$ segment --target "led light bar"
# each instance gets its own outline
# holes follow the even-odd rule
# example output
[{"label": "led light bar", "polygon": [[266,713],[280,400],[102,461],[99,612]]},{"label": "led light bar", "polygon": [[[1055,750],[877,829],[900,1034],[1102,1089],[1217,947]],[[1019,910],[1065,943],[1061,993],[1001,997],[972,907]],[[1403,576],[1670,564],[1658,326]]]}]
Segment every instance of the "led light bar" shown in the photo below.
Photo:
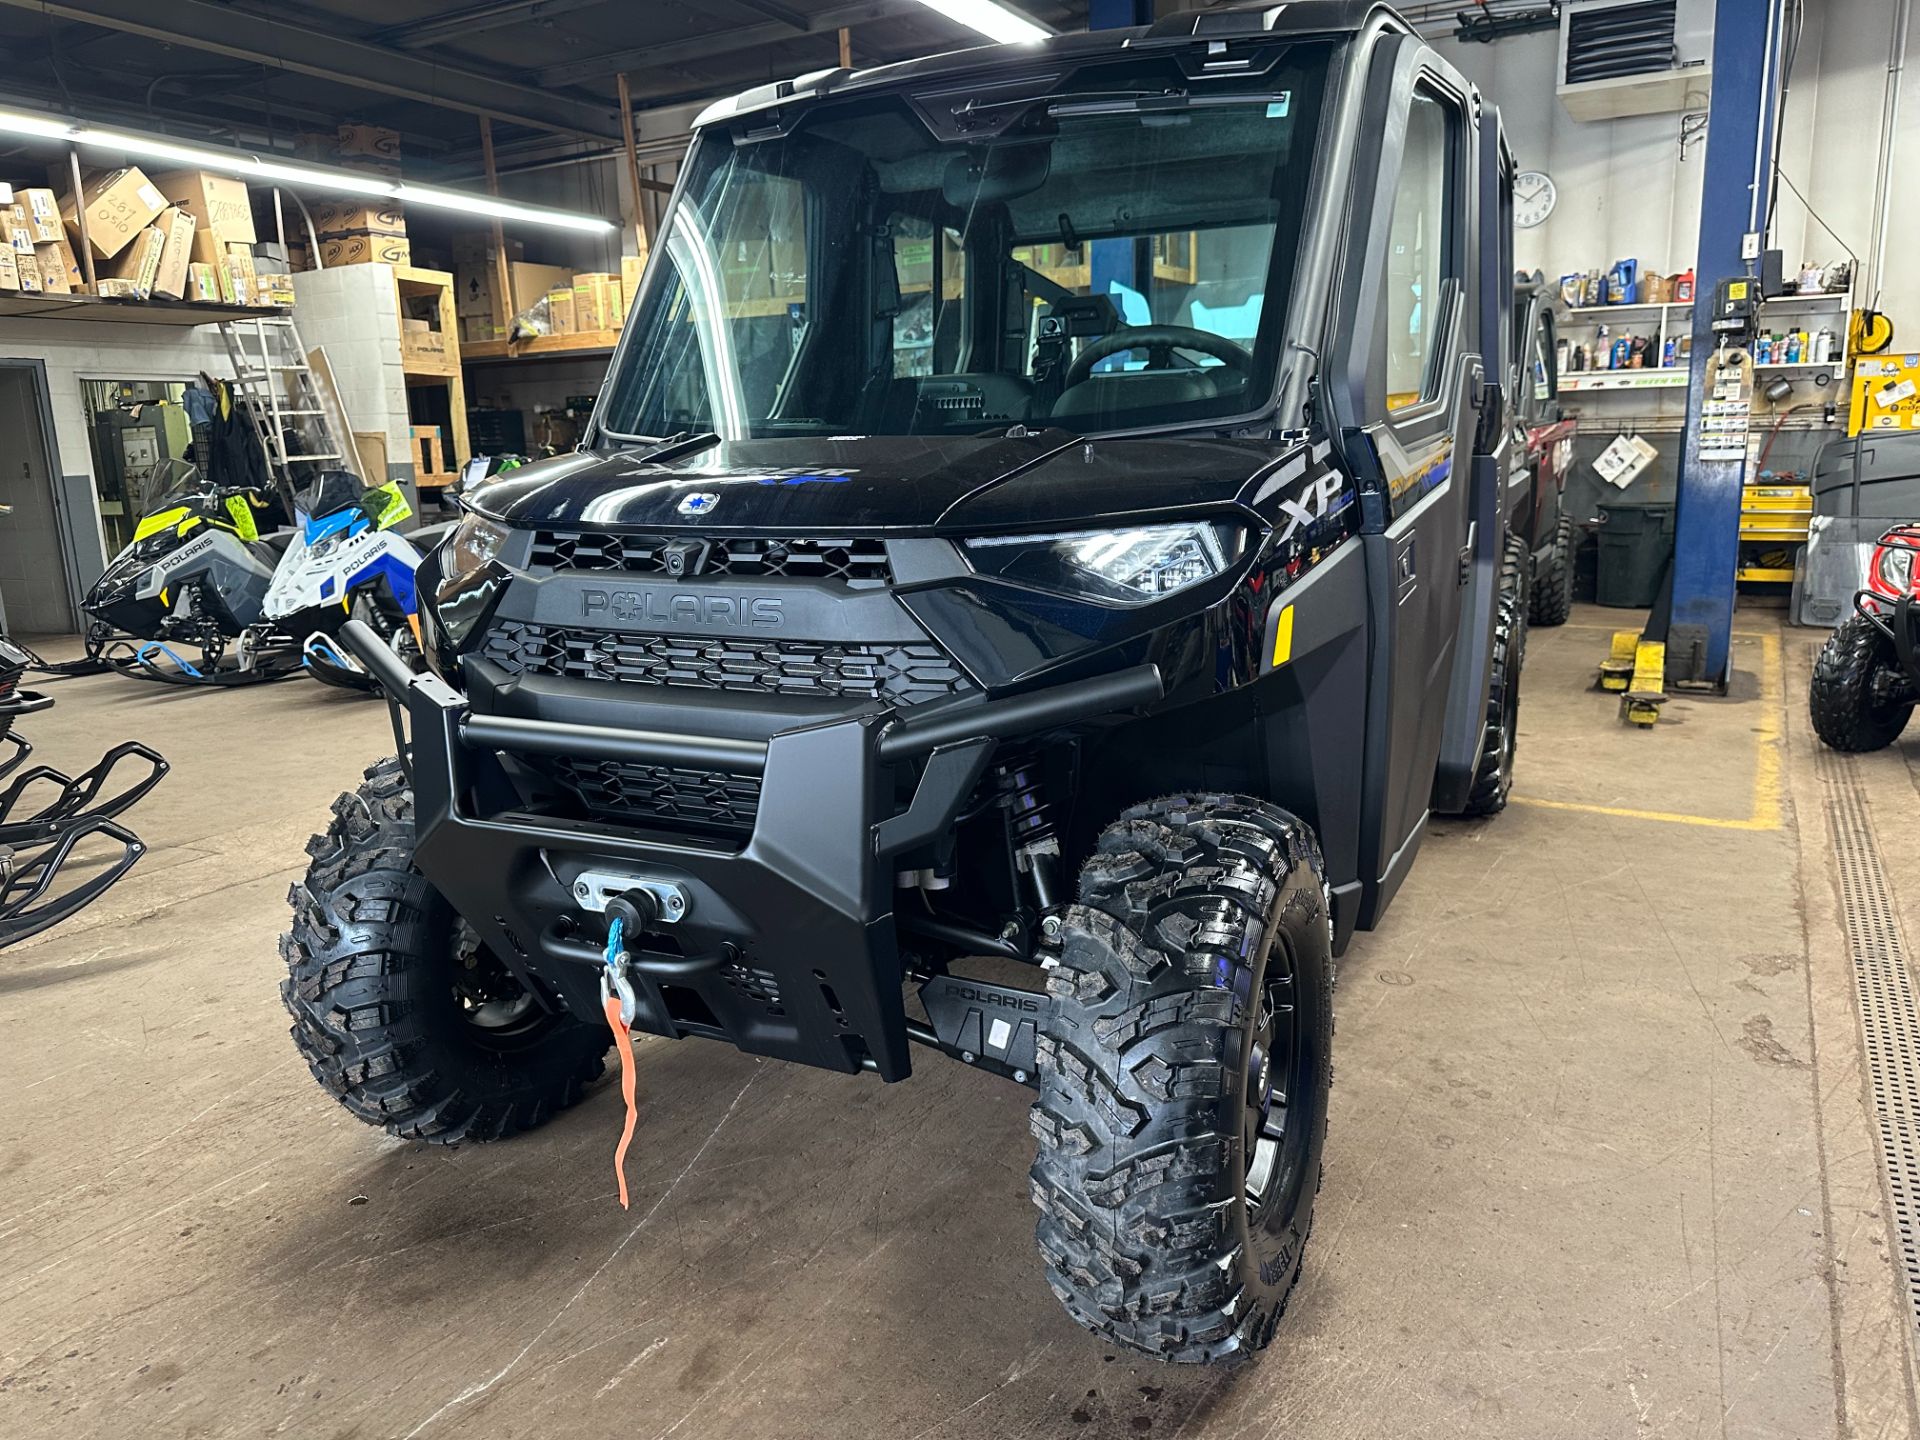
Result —
[{"label": "led light bar", "polygon": [[511,202],[492,197],[386,179],[348,169],[284,162],[238,151],[187,144],[133,133],[105,129],[57,117],[0,108],[0,132],[108,149],[130,156],[220,172],[245,179],[330,193],[393,199],[407,204],[518,223],[587,232],[607,232],[616,228],[613,222],[602,217]]},{"label": "led light bar", "polygon": [[1024,43],[1049,38],[1051,34],[1049,30],[995,0],[919,0],[928,8],[997,42],[1006,43]]}]

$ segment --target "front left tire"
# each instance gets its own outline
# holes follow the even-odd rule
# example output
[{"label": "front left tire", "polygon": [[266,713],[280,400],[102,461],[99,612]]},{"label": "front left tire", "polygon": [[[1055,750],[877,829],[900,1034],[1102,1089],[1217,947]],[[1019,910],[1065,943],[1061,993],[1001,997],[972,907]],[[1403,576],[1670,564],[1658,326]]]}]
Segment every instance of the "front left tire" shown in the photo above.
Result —
[{"label": "front left tire", "polygon": [[293,923],[280,948],[289,970],[280,992],[292,1019],[291,1036],[319,1084],[357,1118],[402,1139],[444,1144],[498,1139],[534,1127],[575,1102],[602,1072],[612,1033],[605,1026],[546,1011],[486,949],[413,865],[413,797],[396,758],[370,766],[359,789],[337,798],[327,830],[309,841],[310,866],[303,881],[292,888]]}]

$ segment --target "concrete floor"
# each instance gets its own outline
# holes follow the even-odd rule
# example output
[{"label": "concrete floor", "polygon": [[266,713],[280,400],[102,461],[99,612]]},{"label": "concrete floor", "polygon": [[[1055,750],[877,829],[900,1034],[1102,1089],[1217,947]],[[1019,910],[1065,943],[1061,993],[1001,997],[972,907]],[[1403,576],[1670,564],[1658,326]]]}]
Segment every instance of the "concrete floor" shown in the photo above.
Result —
[{"label": "concrete floor", "polygon": [[[366,760],[391,748],[379,707],[301,684],[223,695],[171,694],[112,677],[57,684],[59,708],[25,727],[46,759],[75,766],[129,734],[165,749],[176,772],[134,816],[154,852],[105,904],[0,958],[0,1435],[43,1436],[932,1437],[1873,1437],[1917,1434],[1904,1298],[1897,1288],[1804,695],[1814,639],[1743,611],[1734,699],[1674,701],[1654,733],[1628,731],[1589,681],[1617,613],[1583,610],[1565,630],[1535,632],[1527,665],[1517,804],[1491,824],[1439,824],[1385,928],[1358,940],[1343,963],[1334,1101],[1323,1194],[1302,1286],[1272,1351],[1244,1375],[1176,1371],[1117,1354],[1069,1324],[1042,1282],[1031,1239],[1025,1091],[934,1059],[912,1083],[889,1087],[751,1059],[709,1044],[642,1041],[633,1211],[614,1204],[609,1161],[620,1109],[611,1086],[531,1137],[449,1153],[392,1141],[357,1124],[314,1086],[286,1037],[275,944],[305,837]],[[1920,818],[1920,726],[1900,749],[1865,761],[1882,846]],[[1890,863],[1902,907],[1920,904],[1920,880]]]}]

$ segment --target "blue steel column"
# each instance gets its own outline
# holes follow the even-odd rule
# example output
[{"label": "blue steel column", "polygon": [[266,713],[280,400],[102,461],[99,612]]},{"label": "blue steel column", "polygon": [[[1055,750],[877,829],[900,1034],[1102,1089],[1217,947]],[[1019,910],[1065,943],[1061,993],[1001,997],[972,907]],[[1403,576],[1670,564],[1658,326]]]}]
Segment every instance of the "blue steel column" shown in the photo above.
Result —
[{"label": "blue steel column", "polygon": [[1705,632],[1704,662],[1698,674],[1669,674],[1674,682],[1694,681],[1724,687],[1728,678],[1744,461],[1704,461],[1699,458],[1698,433],[1704,404],[1711,391],[1711,363],[1716,341],[1711,325],[1711,303],[1720,280],[1752,273],[1755,266],[1741,257],[1742,235],[1762,228],[1771,166],[1771,140],[1778,87],[1777,60],[1782,0],[1716,0],[1709,127],[1706,152],[1692,329],[1693,343],[1677,502],[1670,666],[1684,653],[1679,627]]},{"label": "blue steel column", "polygon": [[1096,30],[1150,25],[1154,19],[1154,0],[1089,0],[1089,30]]}]

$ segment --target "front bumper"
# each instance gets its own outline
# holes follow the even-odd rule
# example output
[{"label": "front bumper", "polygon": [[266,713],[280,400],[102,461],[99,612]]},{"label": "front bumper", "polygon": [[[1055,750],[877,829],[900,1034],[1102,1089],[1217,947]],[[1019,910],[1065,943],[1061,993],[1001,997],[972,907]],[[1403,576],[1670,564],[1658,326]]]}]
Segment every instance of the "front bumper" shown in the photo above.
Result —
[{"label": "front bumper", "polygon": [[[396,739],[414,786],[417,867],[541,1001],[597,1022],[604,927],[574,895],[583,874],[613,872],[680,888],[687,900],[684,917],[642,937],[633,951],[639,1005],[634,1028],[671,1036],[702,1034],[728,1039],[743,1050],[847,1072],[867,1068],[892,1081],[910,1072],[902,971],[893,925],[894,859],[950,831],[1000,740],[1066,727],[1159,700],[1165,687],[1151,664],[911,721],[879,702],[759,741],[701,732],[702,703],[685,703],[682,726],[652,731],[471,712],[465,696],[437,676],[412,672],[358,622],[347,623],[339,639],[381,684],[393,709]],[[541,756],[691,769],[757,778],[759,795],[750,835],[743,846],[527,813],[502,758]]]}]

